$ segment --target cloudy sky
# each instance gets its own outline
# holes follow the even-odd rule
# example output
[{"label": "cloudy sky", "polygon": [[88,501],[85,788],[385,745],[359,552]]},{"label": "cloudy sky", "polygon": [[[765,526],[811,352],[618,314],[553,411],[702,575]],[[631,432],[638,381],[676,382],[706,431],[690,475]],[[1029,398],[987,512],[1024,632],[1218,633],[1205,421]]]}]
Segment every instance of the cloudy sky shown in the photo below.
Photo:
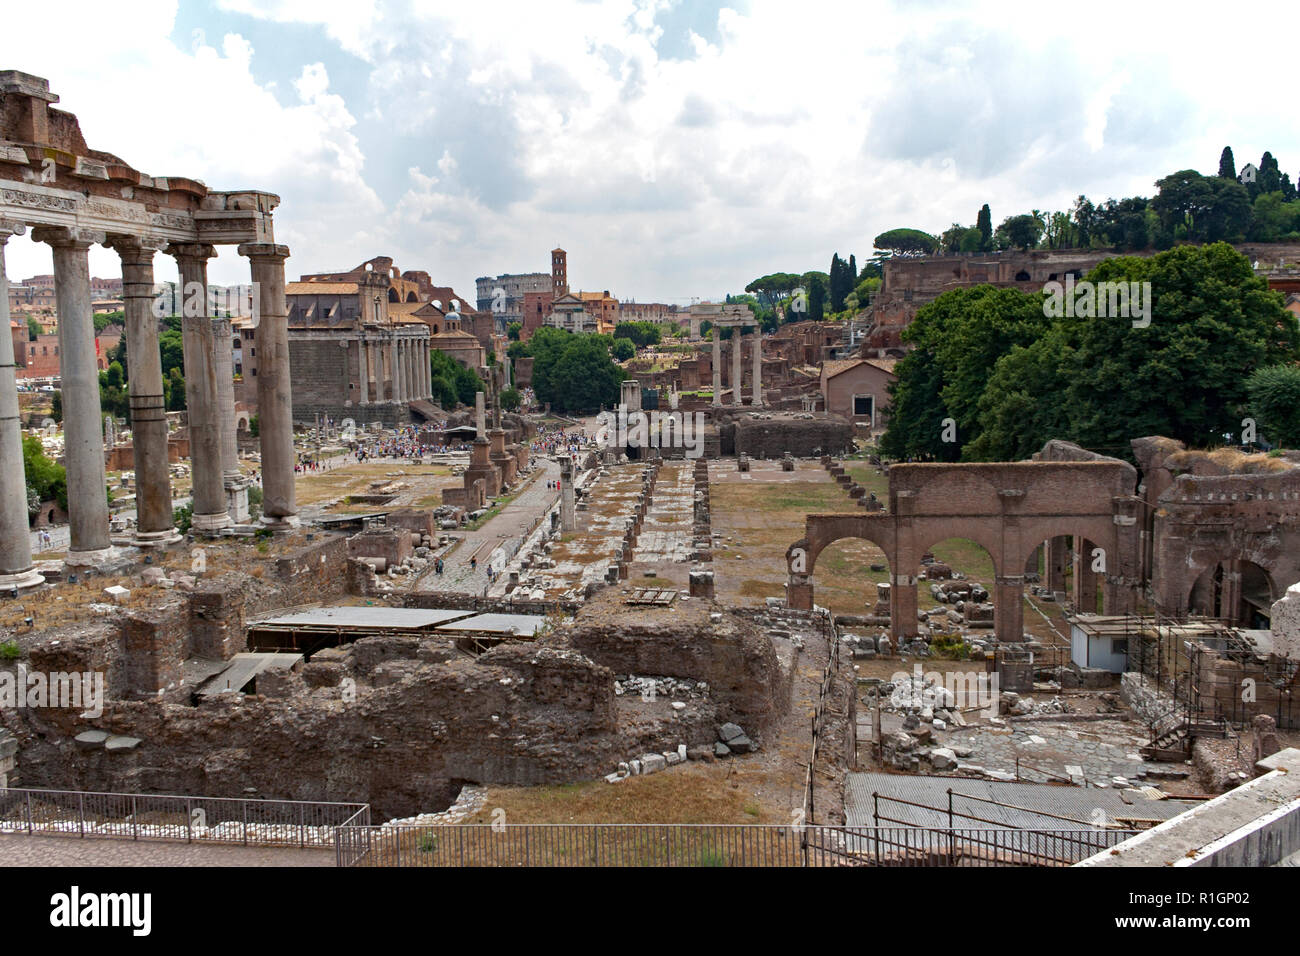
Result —
[{"label": "cloudy sky", "polygon": [[[477,275],[549,270],[549,249],[567,248],[572,286],[641,301],[687,302],[737,291],[758,274],[827,268],[832,252],[869,257],[874,234],[902,225],[940,232],[956,220],[970,225],[986,200],[998,220],[1031,209],[1065,209],[1081,191],[1094,199],[1151,193],[1153,179],[1182,167],[1214,173],[1222,145],[1232,144],[1239,165],[1271,149],[1294,179],[1300,179],[1300,131],[1286,102],[1293,84],[1288,5],[1252,4],[1241,17],[1226,8],[1105,1],[1077,5],[1001,0],[992,3],[657,0],[251,0],[5,3],[0,66],[46,77],[93,147],[113,152],[150,175],[188,175],[218,189],[257,187],[281,195],[276,238],[291,247],[289,275],[347,268],[380,253],[473,297]],[[48,250],[24,239],[9,243],[10,278],[50,271]],[[241,259],[229,249],[211,267],[214,282],[247,281]],[[116,256],[96,249],[91,271],[117,276]]]}]

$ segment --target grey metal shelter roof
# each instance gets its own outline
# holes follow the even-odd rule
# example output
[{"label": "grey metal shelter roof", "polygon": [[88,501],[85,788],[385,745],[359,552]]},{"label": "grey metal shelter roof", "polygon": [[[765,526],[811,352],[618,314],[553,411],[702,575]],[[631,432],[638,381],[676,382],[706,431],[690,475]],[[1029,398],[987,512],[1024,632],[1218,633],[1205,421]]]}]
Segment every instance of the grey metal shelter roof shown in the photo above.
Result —
[{"label": "grey metal shelter roof", "polygon": [[396,608],[381,606],[337,606],[319,608],[250,623],[250,627],[336,627],[354,629],[369,628],[389,630],[411,629],[426,629],[472,615],[471,611],[440,609]]},{"label": "grey metal shelter roof", "polygon": [[442,624],[435,629],[440,633],[453,632],[468,632],[492,634],[517,634],[525,636],[532,636],[546,619],[541,615],[533,615],[498,613],[485,613]]},{"label": "grey metal shelter roof", "polygon": [[[847,827],[874,827],[872,793],[881,794],[880,811],[882,826],[948,827],[949,821],[947,810],[949,787],[954,791],[954,826],[1005,829],[1067,829],[1092,825],[1097,819],[1096,810],[1101,810],[1107,821],[1131,819],[1162,821],[1199,805],[1200,801],[1152,800],[1124,795],[1120,789],[1089,788],[1027,783],[1011,783],[954,777],[877,773],[850,773],[847,780],[845,813]],[[934,808],[925,809],[882,799],[889,796]],[[963,794],[1010,805],[1002,806],[960,798]],[[967,814],[984,819],[980,822],[956,814]]]}]

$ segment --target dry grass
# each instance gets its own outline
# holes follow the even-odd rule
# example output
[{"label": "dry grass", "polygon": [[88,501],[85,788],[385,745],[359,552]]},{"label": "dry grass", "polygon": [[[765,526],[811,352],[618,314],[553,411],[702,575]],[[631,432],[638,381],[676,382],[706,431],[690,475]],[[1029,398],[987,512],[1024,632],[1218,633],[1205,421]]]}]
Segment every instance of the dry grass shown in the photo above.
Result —
[{"label": "dry grass", "polygon": [[1279,458],[1272,458],[1266,453],[1247,454],[1237,449],[1224,447],[1210,451],[1198,450],[1181,451],[1169,456],[1165,465],[1172,471],[1191,471],[1199,461],[1209,461],[1229,474],[1241,475],[1252,474],[1268,474],[1286,471],[1294,467],[1293,463]]},{"label": "dry grass", "polygon": [[653,775],[630,777],[614,785],[599,781],[539,787],[490,787],[484,808],[466,823],[490,823],[497,807],[505,811],[505,822],[512,824],[557,823],[629,823],[726,824],[789,823],[790,816],[784,809],[764,805],[745,783],[749,775],[742,760],[710,764],[691,762]]}]

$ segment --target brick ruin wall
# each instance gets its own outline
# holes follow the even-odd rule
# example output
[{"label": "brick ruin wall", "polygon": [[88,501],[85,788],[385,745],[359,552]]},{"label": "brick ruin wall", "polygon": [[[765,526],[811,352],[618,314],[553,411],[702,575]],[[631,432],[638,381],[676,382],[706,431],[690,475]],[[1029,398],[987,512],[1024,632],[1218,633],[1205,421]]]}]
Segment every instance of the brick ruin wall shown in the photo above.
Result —
[{"label": "brick ruin wall", "polygon": [[[597,778],[636,754],[712,743],[719,723],[736,719],[756,740],[788,704],[790,674],[765,634],[744,618],[722,611],[719,624],[709,619],[710,602],[698,602],[689,621],[672,612],[655,621],[634,620],[628,628],[579,619],[531,644],[504,644],[472,660],[455,652],[451,639],[375,636],[319,653],[295,670],[259,674],[254,694],[191,700],[192,686],[181,684],[183,662],[193,656],[227,657],[244,649],[246,620],[268,611],[342,597],[342,584],[358,563],[346,560],[346,538],[337,534],[281,558],[264,581],[235,571],[200,580],[192,593],[170,593],[158,607],[126,611],[93,624],[53,631],[30,653],[32,669],[105,672],[109,699],[100,718],[84,717],[74,710],[42,709],[4,712],[0,721],[20,742],[18,785],[70,789],[370,802],[382,817],[444,809],[464,782],[529,785]],[[614,677],[621,672],[706,680],[712,691],[683,710],[614,695]],[[452,595],[435,603],[469,610],[572,615],[578,606],[533,605]],[[81,751],[72,738],[88,728],[141,739],[141,745],[127,752]],[[411,595],[405,605],[419,607],[432,599]]]}]

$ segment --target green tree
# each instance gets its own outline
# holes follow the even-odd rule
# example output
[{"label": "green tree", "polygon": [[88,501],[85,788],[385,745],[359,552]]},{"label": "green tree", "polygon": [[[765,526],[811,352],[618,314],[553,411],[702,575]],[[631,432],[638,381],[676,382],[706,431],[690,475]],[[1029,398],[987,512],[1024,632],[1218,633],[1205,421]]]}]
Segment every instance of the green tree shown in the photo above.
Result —
[{"label": "green tree", "polygon": [[1222,178],[1236,180],[1238,175],[1232,150],[1230,146],[1225,146],[1223,150],[1219,161],[1218,176]]},{"label": "green tree", "polygon": [[66,472],[64,467],[49,459],[44,453],[42,443],[37,436],[28,436],[23,438],[22,443],[24,470],[27,487],[35,492],[39,501],[56,500],[65,511],[67,507]]},{"label": "green tree", "polygon": [[893,255],[932,254],[939,248],[939,239],[920,230],[908,228],[897,228],[877,235],[873,241],[874,248],[888,252]]},{"label": "green tree", "polygon": [[990,206],[986,203],[980,208],[975,228],[979,231],[980,241],[979,249],[974,251],[991,251],[993,231]]},{"label": "green tree", "polygon": [[501,405],[504,411],[510,412],[514,412],[518,410],[522,403],[522,395],[518,390],[513,387],[508,387],[502,391],[500,395]]},{"label": "green tree", "polygon": [[615,336],[611,350],[613,356],[616,360],[621,362],[633,358],[636,353],[636,347],[631,339]]},{"label": "green tree", "polygon": [[522,324],[517,322],[512,322],[507,327],[507,336],[510,341],[519,341],[522,330]]},{"label": "green tree", "polygon": [[27,318],[27,324],[29,341],[35,342],[43,332],[43,328],[40,322],[33,316],[29,315]]},{"label": "green tree", "polygon": [[1300,367],[1291,364],[1262,367],[1255,370],[1246,381],[1247,410],[1256,420],[1259,436],[1275,446],[1295,449],[1300,447]]},{"label": "green tree", "polygon": [[[1248,402],[1246,381],[1255,369],[1295,361],[1300,340],[1295,316],[1283,309],[1280,295],[1255,276],[1249,261],[1224,242],[1200,246],[1184,245],[1151,257],[1120,257],[1104,260],[1085,277],[1092,282],[1151,283],[1150,325],[1134,328],[1132,316],[1056,319],[1043,340],[999,360],[979,401],[977,438],[964,452],[970,459],[1021,455],[1050,438],[1070,439],[1096,451],[1132,458],[1128,442],[1135,436],[1160,434],[1202,447],[1240,428],[1241,410]],[[1025,407],[1026,395],[1040,404],[1031,414]]]},{"label": "green tree", "polygon": [[1007,249],[1012,248],[1027,250],[1037,246],[1044,229],[1043,221],[1037,216],[1030,214],[1021,214],[1006,218],[998,228],[995,235],[995,245],[999,248]]}]

